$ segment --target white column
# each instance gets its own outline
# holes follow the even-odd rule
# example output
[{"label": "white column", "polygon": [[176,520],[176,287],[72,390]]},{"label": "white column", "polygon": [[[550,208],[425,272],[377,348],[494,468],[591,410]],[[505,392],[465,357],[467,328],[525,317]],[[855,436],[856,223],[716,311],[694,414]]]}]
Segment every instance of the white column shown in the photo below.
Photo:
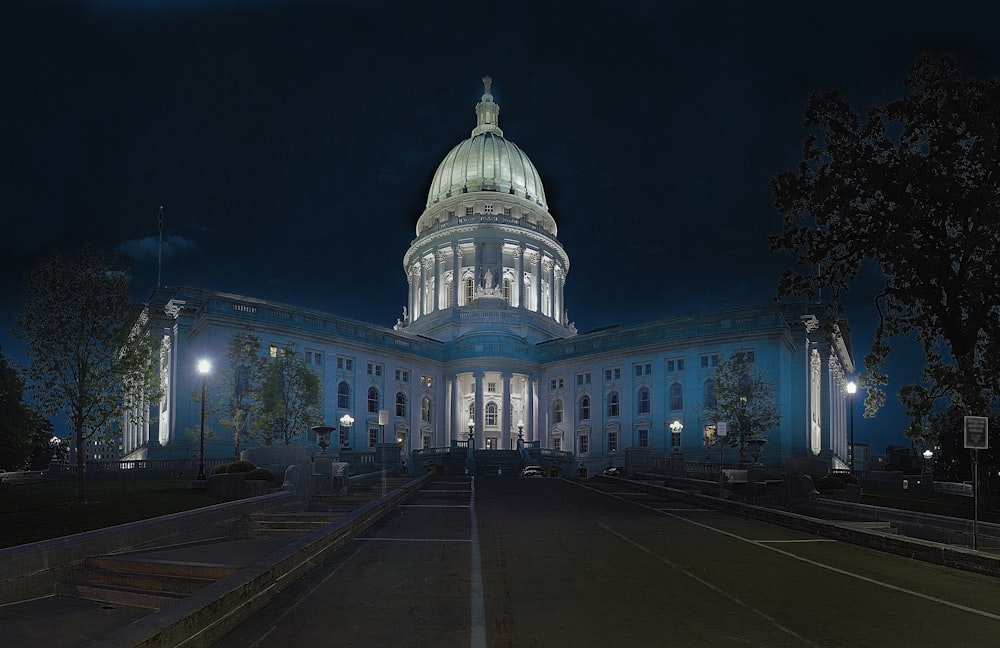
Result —
[{"label": "white column", "polygon": [[512,297],[512,305],[516,307],[523,307],[522,295],[523,293],[523,265],[524,247],[521,245],[514,250],[514,267],[515,265],[514,279],[512,288],[513,292]]},{"label": "white column", "polygon": [[455,409],[454,403],[455,401],[455,382],[454,378],[445,378],[444,427],[444,439],[438,442],[449,448],[455,419],[454,415]]},{"label": "white column", "polygon": [[515,427],[512,419],[511,400],[511,380],[512,374],[509,372],[503,372],[503,403],[501,415],[501,427],[502,431],[501,448],[508,449],[512,446],[510,441],[513,437],[511,433],[513,428]]},{"label": "white column", "polygon": [[474,411],[475,433],[475,448],[482,447],[485,430],[483,384],[484,372],[474,372],[475,388],[475,404]]}]

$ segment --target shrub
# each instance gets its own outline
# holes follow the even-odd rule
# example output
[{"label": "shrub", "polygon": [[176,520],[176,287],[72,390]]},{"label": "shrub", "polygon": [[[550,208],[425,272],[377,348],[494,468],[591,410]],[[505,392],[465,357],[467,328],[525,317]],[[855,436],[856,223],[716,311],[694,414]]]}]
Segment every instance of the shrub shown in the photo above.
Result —
[{"label": "shrub", "polygon": [[821,491],[839,489],[845,489],[848,484],[856,484],[858,482],[855,476],[845,472],[841,473],[830,473],[816,482],[815,486],[817,490]]},{"label": "shrub", "polygon": [[221,464],[213,467],[210,474],[214,475],[219,474],[223,474],[227,473],[229,468],[232,464]]},{"label": "shrub", "polygon": [[245,479],[250,480],[273,481],[274,477],[272,472],[265,468],[256,468],[246,473]]},{"label": "shrub", "polygon": [[228,472],[241,472],[248,473],[256,469],[256,467],[252,462],[241,460],[229,465]]}]

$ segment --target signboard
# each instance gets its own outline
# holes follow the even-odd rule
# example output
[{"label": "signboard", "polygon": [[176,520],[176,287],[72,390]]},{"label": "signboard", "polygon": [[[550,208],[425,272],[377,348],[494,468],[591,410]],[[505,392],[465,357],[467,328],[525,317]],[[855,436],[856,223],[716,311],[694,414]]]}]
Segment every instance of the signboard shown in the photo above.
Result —
[{"label": "signboard", "polygon": [[727,422],[717,422],[717,426],[716,433],[718,437],[727,437]]},{"label": "signboard", "polygon": [[378,411],[379,417],[379,425],[385,426],[388,422],[388,411],[383,409]]},{"label": "signboard", "polygon": [[971,449],[988,449],[988,417],[964,416],[964,447]]}]

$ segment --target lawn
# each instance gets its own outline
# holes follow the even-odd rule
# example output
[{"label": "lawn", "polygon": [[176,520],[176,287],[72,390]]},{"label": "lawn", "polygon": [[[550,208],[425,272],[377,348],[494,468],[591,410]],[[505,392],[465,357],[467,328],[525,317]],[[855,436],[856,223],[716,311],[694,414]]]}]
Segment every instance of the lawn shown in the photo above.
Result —
[{"label": "lawn", "polygon": [[0,487],[0,548],[38,541],[192,509],[218,503],[201,491],[188,489],[190,481],[183,479],[106,479],[87,481],[87,503],[76,503],[77,485],[75,481],[49,481]]},{"label": "lawn", "polygon": [[[970,497],[919,489],[899,489],[864,486],[861,503],[865,504],[959,518],[972,519],[974,515],[974,499]],[[986,510],[982,499],[980,503],[979,520],[985,522],[1000,523],[1000,512]]]}]

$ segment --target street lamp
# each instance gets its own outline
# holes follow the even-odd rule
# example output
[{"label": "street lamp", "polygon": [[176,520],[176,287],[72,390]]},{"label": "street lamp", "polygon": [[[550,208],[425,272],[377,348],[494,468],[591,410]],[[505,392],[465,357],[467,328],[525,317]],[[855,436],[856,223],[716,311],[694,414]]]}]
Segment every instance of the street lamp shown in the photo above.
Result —
[{"label": "street lamp", "polygon": [[202,377],[201,402],[200,429],[199,469],[197,477],[197,480],[202,481],[206,479],[204,467],[204,448],[205,426],[205,408],[207,376],[211,369],[211,364],[209,360],[205,359],[198,360],[197,369]]},{"label": "street lamp", "polygon": [[339,420],[341,428],[344,433],[345,437],[344,441],[340,445],[343,447],[350,447],[350,442],[349,437],[350,429],[353,425],[354,419],[351,415],[345,413]]},{"label": "street lamp", "polygon": [[670,444],[672,448],[675,447],[673,441],[673,437],[677,437],[679,439],[684,426],[679,420],[674,420],[669,426],[672,433],[671,443]]},{"label": "street lamp", "polygon": [[850,429],[849,452],[848,462],[850,474],[854,475],[855,462],[854,453],[854,399],[857,388],[856,382],[852,380],[846,384],[846,390],[849,396],[850,404]]},{"label": "street lamp", "polygon": [[932,473],[932,470],[928,470],[928,463],[932,466],[931,461],[933,457],[933,451],[929,449],[925,449],[922,454],[924,461],[924,468],[923,472],[926,474]]}]

